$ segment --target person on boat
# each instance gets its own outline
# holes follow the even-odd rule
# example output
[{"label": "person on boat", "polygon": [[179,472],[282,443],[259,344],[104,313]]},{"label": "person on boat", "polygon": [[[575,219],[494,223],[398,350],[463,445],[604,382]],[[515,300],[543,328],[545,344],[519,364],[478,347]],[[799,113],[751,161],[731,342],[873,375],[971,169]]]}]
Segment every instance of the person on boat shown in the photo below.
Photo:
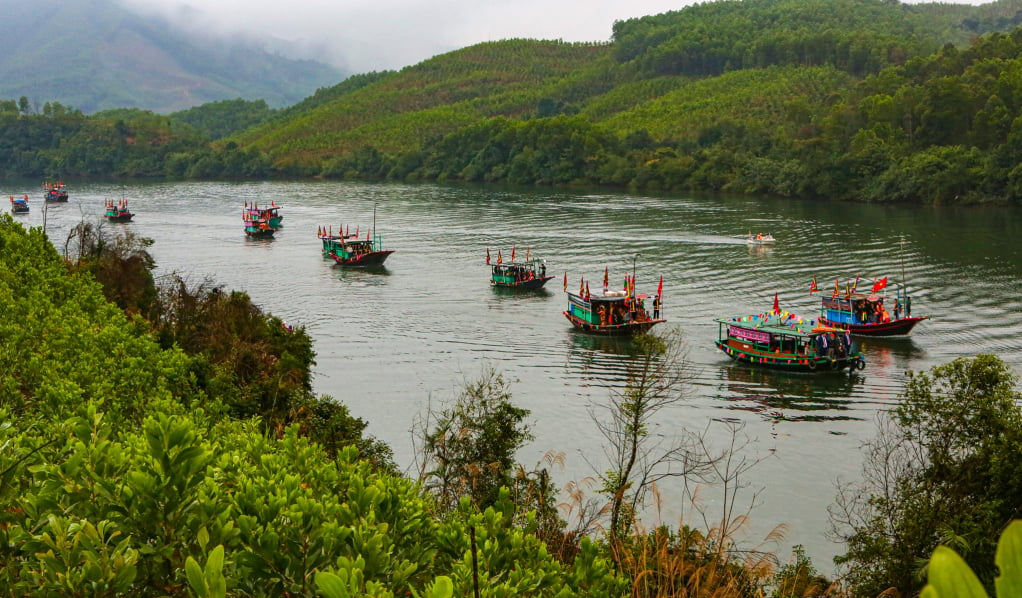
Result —
[{"label": "person on boat", "polygon": [[756,240],[762,240],[763,236],[762,237],[762,233],[760,233],[755,236]]},{"label": "person on boat", "polygon": [[546,272],[546,268],[545,263],[540,265],[540,277],[545,277]]},{"label": "person on boat", "polygon": [[659,319],[660,309],[660,300],[659,295],[655,295],[653,303],[653,319]]},{"label": "person on boat", "polygon": [[911,298],[908,296],[906,296],[905,304],[906,316],[907,317],[911,317]]},{"label": "person on boat", "polygon": [[901,306],[900,302],[898,298],[896,298],[895,301],[893,310],[895,319],[900,319]]},{"label": "person on boat", "polygon": [[828,344],[827,339],[825,334],[820,334],[816,340],[816,352],[818,356],[823,357],[827,355],[828,349]]},{"label": "person on boat", "polygon": [[845,352],[846,356],[851,355],[852,351],[852,340],[851,335],[848,329],[846,328],[843,333],[843,341],[846,349]]}]

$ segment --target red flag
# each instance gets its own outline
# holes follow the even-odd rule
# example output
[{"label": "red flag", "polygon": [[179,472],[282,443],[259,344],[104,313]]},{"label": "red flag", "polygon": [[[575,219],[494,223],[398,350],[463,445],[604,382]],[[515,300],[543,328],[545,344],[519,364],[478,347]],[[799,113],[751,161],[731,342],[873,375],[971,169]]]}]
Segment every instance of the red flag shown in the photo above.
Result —
[{"label": "red flag", "polygon": [[497,263],[499,265],[503,264],[502,263],[502,256],[500,250],[498,250]]},{"label": "red flag", "polygon": [[486,249],[486,265],[490,265],[491,264],[491,260],[490,253],[488,247]]},{"label": "red flag", "polygon": [[588,281],[585,286],[585,297],[587,301],[590,299],[590,293]]},{"label": "red flag", "polygon": [[515,247],[513,244],[512,251],[510,261],[513,262],[515,261]]},{"label": "red flag", "polygon": [[780,313],[779,300],[778,295],[775,291],[774,303],[773,304],[773,309],[775,313]]},{"label": "red flag", "polygon": [[603,284],[603,285],[606,290],[609,286],[609,267],[605,265],[605,272]]},{"label": "red flag", "polygon": [[585,286],[584,277],[580,277],[580,280],[579,295],[584,295],[585,290]]},{"label": "red flag", "polygon": [[840,292],[839,287],[839,281],[836,277],[834,287],[833,296],[837,296]]},{"label": "red flag", "polygon": [[811,296],[814,293],[819,291],[817,284],[816,276],[814,274],[809,291]]},{"label": "red flag", "polygon": [[661,297],[661,301],[662,301],[662,297],[663,279],[661,274],[659,281],[657,291],[657,295]]},{"label": "red flag", "polygon": [[875,282],[872,288],[872,292],[875,293],[887,287],[888,281],[888,277],[885,276],[881,279]]},{"label": "red flag", "polygon": [[563,291],[566,292],[567,292],[567,275],[565,270],[564,274],[563,283]]}]

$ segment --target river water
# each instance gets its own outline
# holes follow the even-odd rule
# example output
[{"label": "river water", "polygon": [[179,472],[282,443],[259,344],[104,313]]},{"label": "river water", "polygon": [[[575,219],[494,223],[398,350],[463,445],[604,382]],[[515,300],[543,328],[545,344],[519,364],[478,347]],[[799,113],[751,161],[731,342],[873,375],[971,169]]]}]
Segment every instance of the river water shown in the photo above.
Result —
[{"label": "river water", "polygon": [[[315,391],[335,397],[369,423],[368,432],[391,445],[402,468],[414,465],[413,424],[427,407],[449,401],[488,364],[509,378],[515,404],[528,409],[535,439],[518,456],[529,467],[550,451],[564,455],[564,470],[553,470],[560,483],[579,481],[605,466],[602,440],[589,413],[623,385],[629,361],[627,343],[575,333],[564,317],[563,276],[574,291],[583,275],[594,290],[601,286],[605,266],[615,287],[635,268],[638,292],[652,295],[663,275],[664,317],[684,335],[693,380],[684,403],[661,416],[652,433],[670,440],[682,430],[707,430],[718,443],[726,441],[724,421],[738,423],[748,441],[742,455],[762,461],[744,476],[740,506],[757,497],[744,538],[747,546],[756,546],[776,524],[787,524],[785,540],[773,545],[783,557],[791,544],[803,544],[822,572],[831,570],[831,558],[844,550],[824,537],[837,482],[859,477],[862,443],[875,435],[875,414],[897,403],[909,370],[924,370],[962,356],[994,352],[1022,374],[1022,222],[1017,211],[995,208],[885,206],[737,197],[643,196],[613,193],[460,186],[303,182],[71,184],[68,204],[48,204],[46,230],[59,247],[75,222],[102,217],[104,199],[128,198],[136,220],[123,226],[156,241],[151,249],[161,272],[178,271],[197,281],[207,276],[228,288],[246,290],[259,306],[310,332],[317,355]],[[884,276],[912,291],[914,315],[931,315],[908,338],[863,340],[867,369],[851,374],[778,374],[736,365],[714,348],[718,317],[754,314],[770,309],[776,292],[782,309],[815,319],[821,295],[808,293],[814,275],[823,294],[858,275],[863,287]],[[339,269],[321,257],[317,226],[358,228],[362,235],[373,223],[375,207],[376,230],[394,253],[380,272]],[[515,294],[489,288],[485,254],[509,260],[512,249],[545,259],[555,278],[542,292]],[[244,202],[283,205],[284,227],[272,240],[251,241],[242,233],[241,212]],[[663,486],[659,511],[646,513],[645,524],[675,524],[688,507],[678,488]],[[8,193],[31,195],[32,212],[15,218],[31,227],[44,224],[42,194],[35,182],[8,182]],[[749,248],[741,237],[750,232],[769,232],[778,240],[773,247]],[[720,505],[719,492],[707,487],[702,495],[711,509]]]}]

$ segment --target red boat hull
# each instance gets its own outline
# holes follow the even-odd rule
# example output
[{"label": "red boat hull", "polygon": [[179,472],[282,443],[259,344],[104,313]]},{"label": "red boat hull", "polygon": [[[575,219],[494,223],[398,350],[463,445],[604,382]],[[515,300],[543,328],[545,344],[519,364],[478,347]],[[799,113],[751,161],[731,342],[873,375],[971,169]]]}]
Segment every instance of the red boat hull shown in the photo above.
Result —
[{"label": "red boat hull", "polygon": [[649,331],[654,325],[664,322],[664,319],[651,319],[640,321],[635,321],[619,324],[597,325],[592,324],[570,314],[568,311],[562,312],[575,328],[590,333],[611,336],[625,336],[641,334]]},{"label": "red boat hull", "polygon": [[928,316],[919,316],[896,319],[886,323],[852,324],[833,322],[821,317],[818,321],[824,325],[848,330],[852,334],[860,336],[894,336],[907,335],[915,325],[924,320],[928,319]]}]

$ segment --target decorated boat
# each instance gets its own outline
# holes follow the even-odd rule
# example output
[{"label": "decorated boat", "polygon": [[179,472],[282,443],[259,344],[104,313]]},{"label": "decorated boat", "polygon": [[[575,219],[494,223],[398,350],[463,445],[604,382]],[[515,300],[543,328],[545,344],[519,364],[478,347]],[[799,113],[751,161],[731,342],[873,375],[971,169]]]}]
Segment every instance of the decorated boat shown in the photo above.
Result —
[{"label": "decorated boat", "polygon": [[17,199],[12,195],[10,196],[11,208],[11,212],[14,214],[24,214],[29,212],[30,210],[28,202],[28,195],[23,196],[25,198]]},{"label": "decorated boat", "polygon": [[728,318],[718,318],[719,330],[716,346],[733,360],[761,367],[788,371],[805,372],[865,369],[865,359],[861,352],[855,351],[849,336],[844,330],[814,322],[780,309],[775,298],[775,308],[764,313]]},{"label": "decorated boat", "polygon": [[51,183],[47,183],[42,184],[45,190],[45,201],[50,202],[65,202],[69,200],[69,195],[63,182]]},{"label": "decorated boat", "polygon": [[334,260],[337,264],[348,267],[365,267],[382,266],[386,259],[396,250],[383,250],[382,245],[382,236],[369,231],[362,238],[357,228],[355,234],[350,234],[350,228],[344,231],[339,230],[337,235],[333,234],[332,227],[324,227],[320,226],[316,234],[322,243],[322,252],[325,257]]},{"label": "decorated boat", "polygon": [[654,325],[667,321],[660,314],[663,281],[661,277],[656,297],[653,301],[653,314],[647,311],[645,301],[648,295],[635,293],[634,276],[625,278],[624,290],[610,290],[607,286],[609,272],[605,269],[604,288],[595,295],[591,294],[588,283],[582,278],[578,293],[567,292],[567,273],[564,278],[564,290],[568,295],[568,309],[563,313],[575,328],[590,333],[605,335],[634,335],[648,332]]},{"label": "decorated boat", "polygon": [[276,205],[272,200],[270,207],[259,207],[256,203],[251,204],[245,203],[244,210],[247,219],[261,222],[265,221],[267,225],[275,231],[282,228],[282,221],[283,217],[280,213],[281,206]]},{"label": "decorated boat", "polygon": [[269,238],[274,236],[277,228],[271,225],[271,220],[261,215],[260,211],[249,209],[247,206],[243,211],[243,216],[244,230],[246,235],[251,238]]},{"label": "decorated boat", "polygon": [[129,222],[132,218],[134,214],[128,210],[128,200],[122,199],[117,201],[107,200],[105,205],[106,209],[105,216],[108,221],[115,222]]},{"label": "decorated boat", "polygon": [[486,249],[486,264],[491,266],[491,286],[496,287],[526,290],[542,288],[553,276],[547,274],[545,260],[532,258],[530,250],[526,250],[525,261],[515,261],[516,249],[512,246],[511,261],[504,263],[500,252],[498,249],[496,263],[491,263],[490,250]]},{"label": "decorated boat", "polygon": [[905,294],[903,299],[900,290],[893,300],[893,306],[882,292],[887,288],[889,278],[885,277],[874,281],[868,293],[857,291],[858,279],[853,283],[846,284],[844,292],[840,292],[839,281],[835,280],[835,290],[831,297],[822,297],[820,319],[821,324],[847,330],[852,334],[863,336],[896,336],[907,335],[920,322],[929,318],[929,316],[911,316],[911,297]]}]

